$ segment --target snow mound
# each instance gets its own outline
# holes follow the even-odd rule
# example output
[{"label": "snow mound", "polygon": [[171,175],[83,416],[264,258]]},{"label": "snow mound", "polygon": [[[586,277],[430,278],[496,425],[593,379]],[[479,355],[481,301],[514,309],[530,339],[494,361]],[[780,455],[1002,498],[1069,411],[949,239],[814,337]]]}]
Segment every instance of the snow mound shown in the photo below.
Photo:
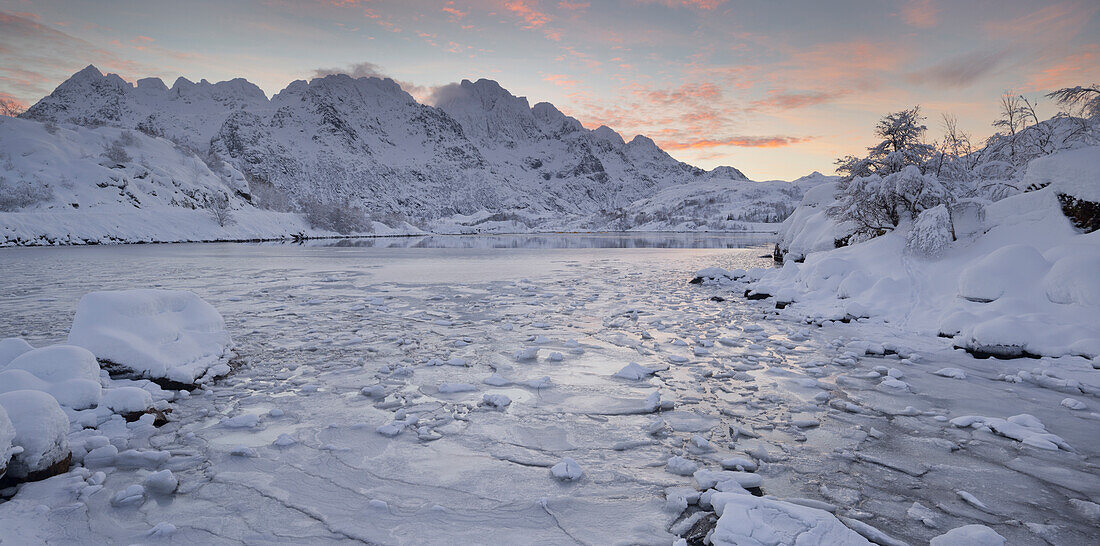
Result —
[{"label": "snow mound", "polygon": [[1000,248],[966,266],[962,271],[958,283],[958,292],[960,297],[976,302],[990,302],[998,299],[1013,288],[1035,284],[1050,269],[1051,265],[1034,246],[1018,244]]},{"label": "snow mound", "polygon": [[737,492],[724,492],[714,494],[711,500],[719,519],[711,537],[712,544],[720,545],[779,544],[827,544],[835,546],[852,545],[870,545],[867,540],[847,527],[833,515],[823,510],[768,498],[757,497]]},{"label": "snow mound", "polygon": [[24,352],[15,358],[5,367],[0,368],[0,393],[26,389],[47,392],[57,400],[60,405],[73,409],[87,409],[97,405],[103,392],[99,379],[99,366],[94,355],[84,348],[70,345],[57,345]]},{"label": "snow mound", "polygon": [[5,338],[0,340],[0,368],[7,366],[13,359],[22,354],[33,349],[31,345],[21,338]]},{"label": "snow mound", "polygon": [[80,299],[69,336],[69,343],[89,349],[100,359],[149,379],[163,379],[188,385],[200,384],[229,371],[228,362],[233,344],[222,317],[215,308],[190,291],[141,289],[136,290],[93,292]]},{"label": "snow mound", "polygon": [[1085,201],[1100,202],[1100,184],[1097,179],[1097,167],[1100,163],[1100,147],[1086,147],[1038,158],[1030,162],[1022,180],[1024,187],[1041,187],[1049,185],[1058,193],[1071,196]]},{"label": "snow mound", "polygon": [[554,465],[550,470],[552,477],[560,481],[575,481],[579,479],[583,476],[583,471],[577,462],[571,458],[565,456],[562,461]]},{"label": "snow mound", "polygon": [[931,539],[930,546],[1004,546],[1006,539],[987,526],[976,524],[972,524],[953,529],[944,534]]},{"label": "snow mound", "polygon": [[[68,417],[53,397],[46,393],[33,390],[18,390],[0,394],[0,404],[6,412],[15,433],[10,443],[23,450],[8,463],[7,475],[16,478],[26,478],[31,474],[43,471],[58,463],[66,460],[70,455],[68,436],[70,423]],[[0,424],[0,436],[5,435],[2,431],[4,427]]]},{"label": "snow mound", "polygon": [[979,416],[962,416],[950,420],[951,425],[961,428],[979,428],[984,427],[997,434],[1037,448],[1055,451],[1059,449],[1071,452],[1075,451],[1060,437],[1048,432],[1044,425],[1036,418],[1029,414],[1020,414],[1003,419]]}]

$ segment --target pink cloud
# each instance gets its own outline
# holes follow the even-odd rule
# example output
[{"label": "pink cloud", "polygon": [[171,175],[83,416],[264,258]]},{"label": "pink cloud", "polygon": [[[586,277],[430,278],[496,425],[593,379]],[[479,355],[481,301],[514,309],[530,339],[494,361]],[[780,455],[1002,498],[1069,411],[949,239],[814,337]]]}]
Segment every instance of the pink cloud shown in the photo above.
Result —
[{"label": "pink cloud", "polygon": [[1032,40],[1049,43],[1064,43],[1078,35],[1090,22],[1100,9],[1100,3],[1061,2],[1038,9],[1029,14],[1008,20],[987,22],[982,26],[988,36],[1016,40]]},{"label": "pink cloud", "polygon": [[562,0],[558,3],[558,7],[563,10],[572,11],[583,11],[587,10],[590,6],[590,2],[574,2],[567,0]]},{"label": "pink cloud", "polygon": [[803,137],[779,136],[766,137],[736,136],[719,139],[704,139],[682,142],[664,142],[660,143],[663,149],[670,150],[701,149],[728,146],[738,147],[771,148],[783,147],[810,141],[813,138]]},{"label": "pink cloud", "polygon": [[566,75],[562,74],[546,74],[542,76],[542,81],[546,81],[560,87],[567,88],[574,88],[578,81],[570,78]]},{"label": "pink cloud", "polygon": [[934,0],[909,0],[902,8],[900,14],[904,22],[911,26],[919,28],[928,28],[936,26],[939,22],[940,8],[935,4]]},{"label": "pink cloud", "polygon": [[670,7],[683,7],[706,10],[712,10],[721,5],[725,4],[728,0],[635,0],[636,2],[646,4],[661,4]]},{"label": "pink cloud", "polygon": [[508,0],[504,2],[504,8],[523,19],[526,24],[523,28],[532,29],[536,29],[542,27],[551,20],[550,16],[538,10],[535,2],[528,0]]},{"label": "pink cloud", "polygon": [[1072,54],[1060,59],[1030,75],[1025,87],[1030,90],[1039,91],[1047,91],[1063,87],[1087,84],[1100,79],[1100,44],[1088,44],[1081,52]]}]

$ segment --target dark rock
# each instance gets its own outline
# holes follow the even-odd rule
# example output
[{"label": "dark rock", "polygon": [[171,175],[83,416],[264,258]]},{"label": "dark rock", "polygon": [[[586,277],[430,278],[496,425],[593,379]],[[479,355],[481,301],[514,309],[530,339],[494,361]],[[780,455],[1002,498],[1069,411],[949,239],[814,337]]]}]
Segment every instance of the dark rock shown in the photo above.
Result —
[{"label": "dark rock", "polygon": [[45,469],[30,473],[26,476],[21,478],[16,478],[12,476],[5,476],[0,479],[0,489],[10,487],[22,483],[38,481],[67,472],[70,467],[72,456],[71,452],[63,459],[58,461],[49,467]]},{"label": "dark rock", "polygon": [[751,290],[746,290],[744,293],[744,297],[749,300],[762,300],[771,297],[770,294],[755,292]]},{"label": "dark rock", "polygon": [[713,296],[709,299],[712,301],[718,302],[722,302],[726,301],[726,299],[720,296]]},{"label": "dark rock", "polygon": [[777,301],[775,307],[777,309],[784,309],[792,303],[793,302],[785,301]]},{"label": "dark rock", "polygon": [[1061,204],[1063,213],[1077,228],[1089,233],[1100,229],[1100,203],[1092,202],[1083,200],[1064,194],[1058,194],[1058,198]]}]

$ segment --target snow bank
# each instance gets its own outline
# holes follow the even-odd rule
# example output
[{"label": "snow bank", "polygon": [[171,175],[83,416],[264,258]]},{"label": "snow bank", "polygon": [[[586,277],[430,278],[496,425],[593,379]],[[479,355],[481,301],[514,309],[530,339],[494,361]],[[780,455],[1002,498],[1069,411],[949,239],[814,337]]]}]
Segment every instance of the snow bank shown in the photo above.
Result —
[{"label": "snow bank", "polygon": [[870,545],[867,540],[847,527],[830,513],[820,509],[768,498],[756,497],[744,492],[724,492],[714,494],[710,500],[720,518],[711,536],[712,544],[719,545],[771,544],[827,544],[836,546],[851,545]]},{"label": "snow bank", "polygon": [[1078,199],[1094,202],[1100,202],[1100,183],[1098,183],[1098,166],[1100,166],[1100,147],[1086,147],[1079,149],[1041,157],[1030,162],[1022,180],[1024,187],[1041,187],[1050,185],[1056,193],[1068,195]]},{"label": "snow bank", "polygon": [[[984,217],[972,236],[963,236],[940,250],[936,258],[916,255],[908,247],[905,227],[868,241],[837,249],[824,243],[834,237],[836,225],[809,225],[808,215],[824,214],[815,200],[795,213],[784,227],[780,243],[789,245],[791,255],[806,251],[804,264],[789,258],[781,269],[766,271],[748,287],[755,292],[774,296],[780,301],[795,302],[794,311],[822,321],[867,317],[881,318],[925,333],[953,337],[956,344],[980,355],[1013,357],[1027,354],[1049,356],[1080,355],[1092,358],[1100,356],[1100,257],[1100,232],[1081,234],[1064,215],[1053,187],[1017,195],[984,206]],[[1083,149],[1049,156],[1042,161],[1057,163],[1063,155],[1073,155],[1072,162],[1096,160],[1092,173],[1100,171],[1100,154]],[[809,191],[807,201],[816,194],[822,187]]]},{"label": "snow bank", "polygon": [[[26,478],[31,474],[43,471],[65,460],[70,456],[68,436],[70,423],[69,419],[53,397],[43,392],[31,390],[18,390],[0,394],[0,405],[5,411],[15,433],[10,442],[23,450],[14,456],[8,464],[6,475],[17,478]],[[7,436],[4,432],[4,425],[0,424],[0,437]],[[0,438],[0,451],[4,440]]]},{"label": "snow bank", "polygon": [[185,384],[199,384],[229,372],[228,362],[233,344],[222,317],[215,308],[191,292],[143,289],[137,290],[92,292],[80,299],[69,336],[69,343],[89,349],[100,359],[146,378],[167,380]]}]

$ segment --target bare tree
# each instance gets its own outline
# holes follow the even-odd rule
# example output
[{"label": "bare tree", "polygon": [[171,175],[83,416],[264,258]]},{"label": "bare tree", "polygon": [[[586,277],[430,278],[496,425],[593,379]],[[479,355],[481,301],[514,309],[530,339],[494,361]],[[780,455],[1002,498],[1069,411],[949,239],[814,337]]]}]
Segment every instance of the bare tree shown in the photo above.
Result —
[{"label": "bare tree", "polygon": [[215,193],[212,197],[206,204],[206,208],[210,216],[219,226],[224,227],[235,224],[235,220],[231,206],[231,203],[227,196],[221,193]]},{"label": "bare tree", "polygon": [[5,97],[0,97],[0,115],[11,117],[17,117],[26,111],[26,108],[19,102],[11,98]]},{"label": "bare tree", "polygon": [[1021,96],[1009,93],[1005,93],[1001,98],[1001,117],[993,122],[993,126],[1004,129],[1008,138],[1010,149],[1009,158],[1016,158],[1017,135],[1025,129],[1027,125],[1027,112],[1021,100]]}]

